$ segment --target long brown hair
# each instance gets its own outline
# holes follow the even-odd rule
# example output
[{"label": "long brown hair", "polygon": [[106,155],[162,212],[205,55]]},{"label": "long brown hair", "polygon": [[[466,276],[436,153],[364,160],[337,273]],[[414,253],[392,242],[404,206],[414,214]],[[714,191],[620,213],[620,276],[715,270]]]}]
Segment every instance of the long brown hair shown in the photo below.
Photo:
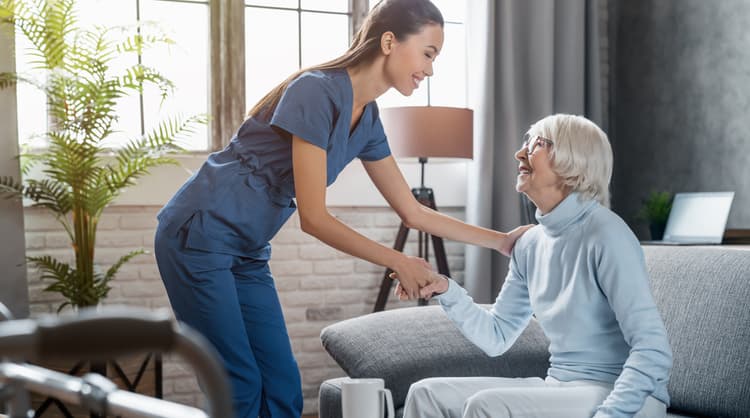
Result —
[{"label": "long brown hair", "polygon": [[382,34],[388,31],[393,32],[397,40],[402,41],[409,35],[419,33],[425,24],[437,24],[443,27],[444,23],[442,15],[438,8],[428,0],[381,0],[370,12],[355,35],[349,48],[342,56],[321,64],[302,69],[294,73],[266,94],[248,113],[248,117],[257,116],[262,112],[266,115],[272,114],[288,84],[306,71],[346,68],[369,62],[375,58],[380,48],[380,41]]}]

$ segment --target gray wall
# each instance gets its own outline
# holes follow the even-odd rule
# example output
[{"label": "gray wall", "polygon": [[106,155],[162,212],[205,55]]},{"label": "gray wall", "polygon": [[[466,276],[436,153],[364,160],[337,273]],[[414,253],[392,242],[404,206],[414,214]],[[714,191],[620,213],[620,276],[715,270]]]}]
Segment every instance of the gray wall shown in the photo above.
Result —
[{"label": "gray wall", "polygon": [[[27,317],[29,313],[28,294],[26,271],[24,264],[25,246],[23,213],[20,201],[0,198],[0,239],[3,243],[0,247],[0,301],[10,308],[15,317]],[[16,97],[14,89],[2,89],[0,93],[0,148],[0,176],[12,176],[18,179],[19,173],[18,161],[14,158],[18,153],[17,128]],[[0,72],[13,71],[15,67],[11,49],[12,41],[7,34],[5,28],[0,29]]]},{"label": "gray wall", "polygon": [[750,1],[746,0],[621,0],[612,2],[610,20],[611,72],[610,132],[615,156],[615,171],[613,181],[613,207],[636,231],[641,238],[647,238],[645,225],[637,222],[634,216],[649,190],[690,191],[736,191],[735,199],[727,228],[750,228],[750,26]]}]

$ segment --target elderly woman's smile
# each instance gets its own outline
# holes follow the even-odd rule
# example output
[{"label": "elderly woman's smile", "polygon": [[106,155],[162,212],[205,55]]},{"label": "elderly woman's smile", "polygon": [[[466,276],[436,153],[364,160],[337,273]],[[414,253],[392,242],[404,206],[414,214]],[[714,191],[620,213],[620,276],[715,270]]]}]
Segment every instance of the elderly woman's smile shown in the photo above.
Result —
[{"label": "elderly woman's smile", "polygon": [[519,161],[516,190],[527,195],[544,214],[556,206],[567,194],[562,179],[553,169],[553,157],[551,153],[554,141],[538,136],[525,140],[523,146],[515,153],[515,159]]}]

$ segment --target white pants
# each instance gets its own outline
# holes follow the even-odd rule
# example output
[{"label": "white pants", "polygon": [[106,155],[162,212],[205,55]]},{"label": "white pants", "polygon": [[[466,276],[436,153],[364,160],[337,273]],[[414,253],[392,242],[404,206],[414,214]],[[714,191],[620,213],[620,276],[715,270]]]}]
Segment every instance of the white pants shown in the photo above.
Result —
[{"label": "white pants", "polygon": [[[465,378],[431,378],[422,380],[412,385],[406,399],[403,418],[537,418],[589,418],[593,416],[596,408],[601,404],[613,389],[612,384],[590,381],[561,382],[553,378],[513,378],[467,377]],[[666,418],[666,405],[653,397],[648,397],[643,407],[634,418]]]}]

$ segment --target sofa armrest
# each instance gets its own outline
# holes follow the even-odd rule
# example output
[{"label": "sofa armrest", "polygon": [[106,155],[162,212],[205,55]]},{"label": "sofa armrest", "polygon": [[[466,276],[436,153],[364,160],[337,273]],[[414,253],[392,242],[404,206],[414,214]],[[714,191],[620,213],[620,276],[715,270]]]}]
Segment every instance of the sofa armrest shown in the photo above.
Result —
[{"label": "sofa armrest", "polygon": [[322,330],[321,339],[325,349],[351,378],[377,377],[385,379],[385,384],[392,392],[396,407],[403,405],[410,385],[423,378],[444,376],[448,377],[477,376],[516,377],[546,376],[549,365],[548,341],[536,321],[532,321],[510,350],[498,357],[490,357],[465,338],[445,314],[440,306],[429,306],[398,309],[371,314],[343,321],[329,326]]}]

